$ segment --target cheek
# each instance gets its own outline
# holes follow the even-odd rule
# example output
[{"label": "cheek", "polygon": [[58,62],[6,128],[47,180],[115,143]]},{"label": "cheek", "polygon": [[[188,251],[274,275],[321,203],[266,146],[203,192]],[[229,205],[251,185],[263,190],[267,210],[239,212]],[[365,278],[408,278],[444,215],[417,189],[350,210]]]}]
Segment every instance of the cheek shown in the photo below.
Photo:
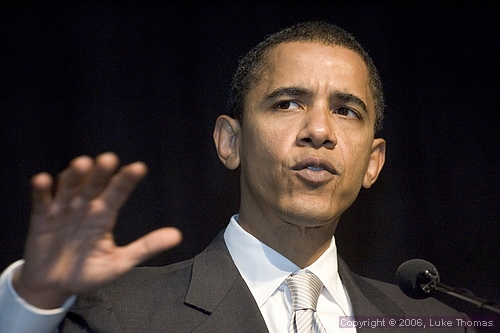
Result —
[{"label": "cheek", "polygon": [[258,158],[268,161],[274,160],[277,161],[281,159],[283,154],[284,144],[283,140],[284,138],[283,131],[280,131],[280,129],[270,126],[259,131],[254,131],[249,134],[245,143],[247,147],[251,150],[253,155]]},{"label": "cheek", "polygon": [[285,145],[284,134],[278,129],[273,129],[269,128],[266,130],[247,132],[242,143],[244,149],[242,163],[242,170],[246,175],[247,180],[260,184],[268,190],[277,189],[277,184],[283,183],[286,175],[286,162],[288,149]]},{"label": "cheek", "polygon": [[361,186],[365,173],[366,173],[369,161],[371,149],[371,145],[366,144],[368,143],[360,141],[354,141],[349,145],[345,149],[346,154],[344,156],[344,160],[346,171],[349,175],[349,181],[350,181],[357,186]]}]

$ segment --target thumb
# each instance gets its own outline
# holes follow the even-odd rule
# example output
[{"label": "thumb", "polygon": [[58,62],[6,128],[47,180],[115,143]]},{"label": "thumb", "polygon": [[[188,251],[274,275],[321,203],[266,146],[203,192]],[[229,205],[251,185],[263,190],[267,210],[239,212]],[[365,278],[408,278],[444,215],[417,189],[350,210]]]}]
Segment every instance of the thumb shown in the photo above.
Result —
[{"label": "thumb", "polygon": [[160,253],[176,246],[182,241],[182,234],[179,229],[172,227],[165,227],[153,231],[127,245],[122,248],[122,255],[127,258],[131,267],[135,266],[142,262],[147,260]]}]

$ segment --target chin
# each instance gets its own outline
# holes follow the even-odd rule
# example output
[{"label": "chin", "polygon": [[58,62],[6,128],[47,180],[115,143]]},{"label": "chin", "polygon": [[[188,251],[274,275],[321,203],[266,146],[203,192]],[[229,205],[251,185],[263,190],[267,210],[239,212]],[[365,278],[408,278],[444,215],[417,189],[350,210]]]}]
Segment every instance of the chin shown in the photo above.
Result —
[{"label": "chin", "polygon": [[302,209],[298,210],[296,206],[291,209],[284,211],[285,220],[292,224],[309,227],[319,227],[329,225],[339,217],[334,215],[331,210],[327,211],[318,209],[317,207],[307,207],[310,209]]}]

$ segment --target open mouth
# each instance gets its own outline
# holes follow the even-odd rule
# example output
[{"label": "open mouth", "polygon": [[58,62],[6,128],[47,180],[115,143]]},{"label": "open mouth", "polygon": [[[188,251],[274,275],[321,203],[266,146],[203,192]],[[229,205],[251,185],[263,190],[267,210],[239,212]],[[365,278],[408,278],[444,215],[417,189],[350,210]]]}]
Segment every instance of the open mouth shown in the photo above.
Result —
[{"label": "open mouth", "polygon": [[325,169],[321,167],[316,167],[310,166],[306,168],[313,171],[320,171],[325,170]]},{"label": "open mouth", "polygon": [[337,170],[332,163],[327,160],[323,158],[312,156],[314,157],[308,157],[300,161],[292,167],[292,170],[296,172],[297,177],[303,181],[309,184],[313,184],[318,185],[325,184],[331,181],[334,177],[339,175]]},{"label": "open mouth", "polygon": [[323,158],[315,157],[308,157],[295,164],[291,169],[296,171],[306,169],[310,170],[315,172],[326,171],[334,175],[339,175],[332,163],[327,160]]}]

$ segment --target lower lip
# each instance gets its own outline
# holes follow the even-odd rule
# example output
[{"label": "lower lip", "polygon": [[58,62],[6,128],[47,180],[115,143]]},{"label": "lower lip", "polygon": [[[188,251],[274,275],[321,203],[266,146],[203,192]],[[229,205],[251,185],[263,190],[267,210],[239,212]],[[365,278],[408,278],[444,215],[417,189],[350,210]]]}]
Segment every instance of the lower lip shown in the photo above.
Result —
[{"label": "lower lip", "polygon": [[334,176],[333,174],[325,170],[322,170],[316,171],[306,168],[304,169],[294,171],[297,173],[297,174],[299,178],[310,183],[315,183],[317,184],[326,182],[333,178]]}]

